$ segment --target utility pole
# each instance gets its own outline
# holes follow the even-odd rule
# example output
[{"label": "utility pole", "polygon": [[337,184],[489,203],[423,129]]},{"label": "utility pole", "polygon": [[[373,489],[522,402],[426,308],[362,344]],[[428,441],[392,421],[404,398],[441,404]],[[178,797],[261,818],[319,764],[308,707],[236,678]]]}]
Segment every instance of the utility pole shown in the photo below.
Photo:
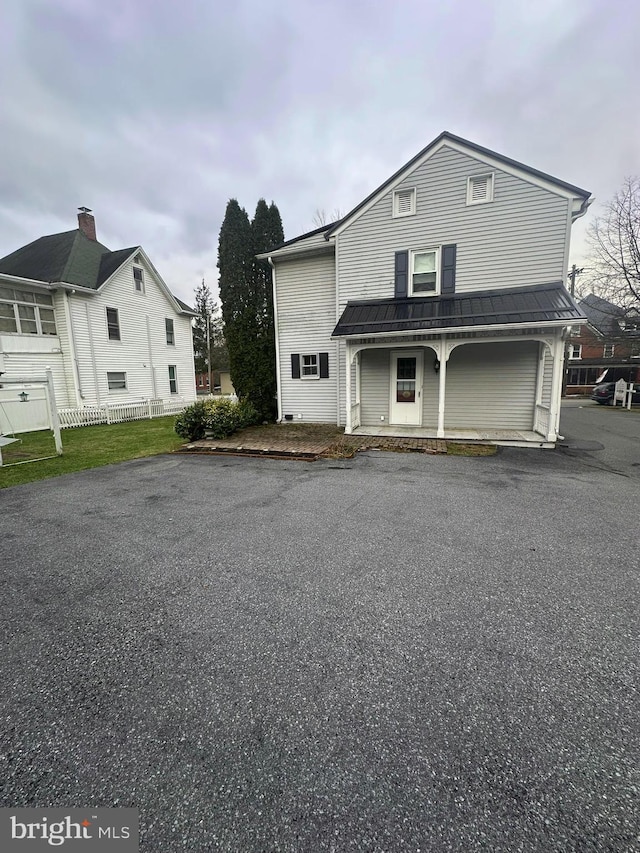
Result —
[{"label": "utility pole", "polygon": [[[564,349],[564,361],[562,383],[561,396],[566,396],[566,391],[568,375],[568,369],[567,364],[569,356],[569,350],[570,344],[569,340],[566,339]],[[577,268],[576,264],[573,264],[571,270],[568,274],[568,278],[570,281],[570,291],[572,298],[575,297],[575,281],[578,275],[584,272],[584,268]]]},{"label": "utility pole", "polygon": [[209,394],[213,394],[212,368],[211,363],[211,352],[210,329],[210,306],[207,304],[206,321],[207,326],[206,330],[207,352],[207,364],[208,374]]},{"label": "utility pole", "polygon": [[573,263],[571,271],[568,275],[571,283],[570,288],[571,297],[575,296],[575,283],[576,277],[584,272],[584,268],[578,269],[576,265]]}]

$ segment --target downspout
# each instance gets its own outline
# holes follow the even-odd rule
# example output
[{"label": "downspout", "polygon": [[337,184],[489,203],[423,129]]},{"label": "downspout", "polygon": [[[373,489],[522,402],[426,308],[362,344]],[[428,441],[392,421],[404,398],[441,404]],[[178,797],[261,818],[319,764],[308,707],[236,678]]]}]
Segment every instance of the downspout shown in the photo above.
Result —
[{"label": "downspout", "polygon": [[88,334],[90,353],[93,370],[95,388],[96,402],[98,406],[101,405],[101,401],[96,361],[93,341],[93,337],[89,307],[87,303],[85,306],[86,313]]},{"label": "downspout", "polygon": [[272,271],[272,283],[273,303],[274,323],[275,345],[276,371],[277,407],[277,424],[282,422],[281,373],[279,335],[277,299],[276,278],[276,268],[271,256],[267,259]]},{"label": "downspout", "polygon": [[153,399],[157,399],[157,392],[155,370],[153,362],[152,342],[149,316],[146,314],[146,325],[150,368],[151,376],[151,383]]},{"label": "downspout", "polygon": [[[335,303],[335,323],[339,323],[340,315],[339,284],[339,259],[338,255],[339,247],[339,239],[336,235],[335,240],[334,265],[335,277],[335,290],[336,296]],[[340,411],[340,404],[341,400],[340,393],[340,366],[341,362],[340,355],[340,340],[339,337],[336,341],[336,422],[337,427],[341,426]],[[347,422],[347,416],[345,412],[345,427]]]},{"label": "downspout", "polygon": [[76,398],[76,406],[81,407],[84,394],[81,386],[81,382],[75,339],[69,292],[66,290],[63,291],[64,296],[63,300],[64,312],[69,332],[69,340],[71,352],[72,372],[74,384],[74,390]]}]

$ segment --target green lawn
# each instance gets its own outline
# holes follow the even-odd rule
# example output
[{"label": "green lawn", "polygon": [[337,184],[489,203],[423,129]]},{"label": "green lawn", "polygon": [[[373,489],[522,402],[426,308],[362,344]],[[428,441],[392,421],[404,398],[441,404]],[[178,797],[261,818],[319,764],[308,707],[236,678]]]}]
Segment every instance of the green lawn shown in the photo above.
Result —
[{"label": "green lawn", "polygon": [[[175,416],[170,416],[156,419],[62,430],[63,455],[59,457],[0,468],[0,488],[16,485],[127,460],[172,452],[185,443],[174,431]],[[3,448],[3,464],[8,466],[12,463],[56,454],[51,431],[20,434],[21,442]]]}]

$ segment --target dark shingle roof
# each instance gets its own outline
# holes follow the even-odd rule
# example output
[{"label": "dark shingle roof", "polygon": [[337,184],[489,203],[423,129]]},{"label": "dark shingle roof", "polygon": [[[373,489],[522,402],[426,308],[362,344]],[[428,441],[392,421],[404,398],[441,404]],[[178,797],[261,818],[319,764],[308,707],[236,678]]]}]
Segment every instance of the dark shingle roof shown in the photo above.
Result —
[{"label": "dark shingle roof", "polygon": [[605,336],[615,336],[620,334],[620,320],[624,318],[625,310],[604,299],[593,294],[589,294],[579,301],[579,305],[591,326]]},{"label": "dark shingle roof", "polygon": [[[96,290],[108,280],[117,270],[140,247],[134,247],[113,251],[97,241],[89,239],[80,229],[41,237],[0,259],[0,274],[4,274],[46,283],[58,282]],[[183,312],[194,314],[193,309],[173,296]]]},{"label": "dark shingle roof", "polygon": [[108,252],[102,256],[98,273],[96,287],[100,286],[135,252],[138,250],[138,246],[120,250],[112,252]]},{"label": "dark shingle roof", "polygon": [[62,281],[71,284],[96,289],[98,274],[103,255],[110,253],[106,246],[86,237],[79,229],[76,230],[42,237],[13,252],[0,260],[0,272],[24,278],[46,282]]},{"label": "dark shingle roof", "polygon": [[584,319],[583,315],[561,282],[532,287],[455,294],[451,296],[394,299],[349,302],[333,332],[332,337],[354,336],[366,336],[383,333],[432,332],[453,328],[510,324],[541,324],[560,321],[570,324]]},{"label": "dark shingle roof", "polygon": [[197,316],[197,312],[192,308],[177,297],[173,296],[175,300],[184,312],[190,313],[194,316]]}]

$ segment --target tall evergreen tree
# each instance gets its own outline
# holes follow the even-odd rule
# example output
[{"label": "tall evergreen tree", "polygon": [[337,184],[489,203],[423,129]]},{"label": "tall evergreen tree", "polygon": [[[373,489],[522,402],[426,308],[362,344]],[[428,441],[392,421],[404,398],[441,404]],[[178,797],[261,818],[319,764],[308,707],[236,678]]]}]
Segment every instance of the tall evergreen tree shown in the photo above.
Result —
[{"label": "tall evergreen tree", "polygon": [[258,203],[253,222],[249,223],[248,215],[233,198],[228,204],[219,239],[220,294],[232,381],[239,397],[250,400],[264,419],[273,420],[275,413],[276,383],[275,342],[271,280],[271,270],[268,264],[255,258],[256,253],[267,250],[283,241],[282,223],[275,203],[268,206],[262,198]]},{"label": "tall evergreen tree", "polygon": [[[210,289],[203,279],[202,283],[195,289],[195,306],[197,315],[194,319],[193,336],[195,367],[196,373],[207,373],[210,365],[212,371],[227,367],[228,357],[222,331],[222,321],[218,304],[214,301]],[[207,336],[207,325],[209,332]]]}]

